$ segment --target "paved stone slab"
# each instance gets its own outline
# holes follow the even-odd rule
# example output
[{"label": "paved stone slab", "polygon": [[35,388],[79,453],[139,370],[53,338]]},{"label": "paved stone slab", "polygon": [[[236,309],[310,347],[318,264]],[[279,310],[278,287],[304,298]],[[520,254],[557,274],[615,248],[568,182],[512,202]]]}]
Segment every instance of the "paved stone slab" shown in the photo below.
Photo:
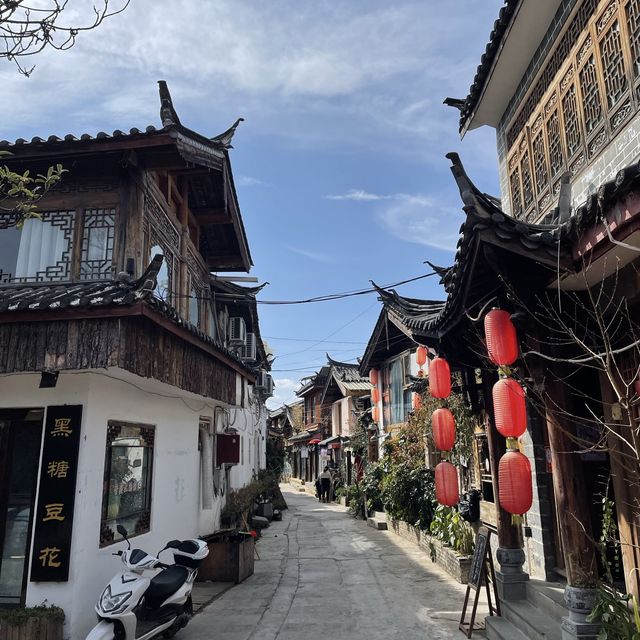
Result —
[{"label": "paved stone slab", "polygon": [[[283,521],[273,523],[257,544],[261,559],[255,561],[255,575],[226,592],[201,611],[181,634],[183,640],[348,640],[361,637],[370,640],[447,640],[464,636],[457,630],[465,589],[430,561],[427,553],[392,533],[367,527],[366,521],[353,519],[341,505],[320,503],[312,497],[282,486],[290,509],[283,513]],[[478,621],[484,616],[484,609],[478,612]]]}]

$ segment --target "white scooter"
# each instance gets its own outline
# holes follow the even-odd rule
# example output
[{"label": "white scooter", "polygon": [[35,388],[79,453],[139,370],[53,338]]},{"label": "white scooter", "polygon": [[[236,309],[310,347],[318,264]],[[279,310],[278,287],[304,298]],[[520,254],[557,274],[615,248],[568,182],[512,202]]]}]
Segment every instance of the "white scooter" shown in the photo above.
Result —
[{"label": "white scooter", "polygon": [[[195,539],[170,541],[157,555],[168,549],[174,549],[174,565],[167,565],[140,549],[131,549],[126,529],[119,524],[117,529],[127,543],[128,549],[113,554],[121,557],[126,569],[114,577],[104,590],[95,607],[99,621],[85,640],[149,640],[161,634],[166,638],[171,638],[182,628],[186,626],[193,613],[191,595],[198,568],[209,552],[205,542]],[[147,575],[155,569],[155,575]]]}]

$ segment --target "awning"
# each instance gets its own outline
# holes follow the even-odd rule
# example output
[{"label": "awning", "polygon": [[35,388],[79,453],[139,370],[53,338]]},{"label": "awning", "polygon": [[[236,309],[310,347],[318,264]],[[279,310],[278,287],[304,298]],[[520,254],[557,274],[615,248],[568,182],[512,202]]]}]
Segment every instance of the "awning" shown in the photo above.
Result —
[{"label": "awning", "polygon": [[340,444],[345,441],[349,439],[349,438],[338,435],[337,436],[333,436],[319,442],[320,447],[321,446],[325,446],[333,444]]}]

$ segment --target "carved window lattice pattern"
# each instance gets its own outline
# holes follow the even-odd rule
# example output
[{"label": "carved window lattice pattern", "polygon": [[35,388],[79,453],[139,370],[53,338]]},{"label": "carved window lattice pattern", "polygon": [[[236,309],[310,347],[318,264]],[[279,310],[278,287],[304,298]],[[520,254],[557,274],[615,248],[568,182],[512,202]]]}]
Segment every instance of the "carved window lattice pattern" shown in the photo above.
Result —
[{"label": "carved window lattice pattern", "polygon": [[158,275],[155,295],[161,299],[170,303],[178,292],[175,285],[178,281],[180,234],[167,215],[150,194],[146,194],[144,206],[145,222],[145,235],[147,242],[147,251],[149,259],[153,258],[154,247],[160,247],[164,259],[164,263]]},{"label": "carved window lattice pattern", "polygon": [[[71,267],[71,258],[73,250],[73,239],[75,224],[75,211],[51,211],[39,212],[40,220],[50,228],[53,227],[61,232],[56,241],[56,248],[53,247],[53,238],[46,239],[46,231],[40,240],[35,236],[29,242],[30,249],[24,248],[31,254],[27,261],[30,262],[45,251],[54,252],[61,250],[59,258],[52,264],[36,270],[33,275],[25,276],[18,276],[14,273],[0,271],[0,283],[26,283],[68,281],[72,278]],[[3,212],[0,216],[0,229],[15,225],[15,215]],[[27,229],[26,223],[19,240],[22,242]]]},{"label": "carved window lattice pattern", "polygon": [[564,159],[561,142],[561,136],[558,110],[556,109],[549,118],[547,122],[547,140],[549,155],[551,174],[553,177],[561,170],[564,165]]},{"label": "carved window lattice pattern", "polygon": [[[578,13],[554,51],[538,82],[533,88],[507,133],[507,152],[521,161],[528,143],[539,198],[532,206],[542,216],[558,194],[558,175],[567,170],[574,174],[584,168],[587,162],[601,152],[626,121],[640,110],[640,0],[592,0],[579,6]],[[546,134],[546,164],[552,184],[551,198],[543,191],[538,174],[543,165],[538,155],[541,145],[535,144],[541,126]],[[512,161],[508,167],[509,178],[517,165],[522,203],[517,210],[532,214],[530,206],[525,203],[528,182],[524,166]],[[543,104],[545,122],[540,119],[540,108]],[[560,96],[560,105],[555,102],[556,96]],[[633,82],[634,92],[629,90]],[[556,75],[548,76],[549,70]]]},{"label": "carved window lattice pattern", "polygon": [[548,175],[547,162],[544,143],[544,131],[541,129],[533,140],[532,145],[534,168],[534,172],[537,190],[538,196],[548,187]]},{"label": "carved window lattice pattern", "polygon": [[568,156],[571,158],[582,145],[582,136],[578,114],[576,92],[575,85],[572,84],[565,95],[562,101],[562,106],[564,122],[564,135]]},{"label": "carved window lattice pattern", "polygon": [[520,181],[520,174],[519,167],[516,165],[510,175],[511,198],[513,213],[516,217],[522,215],[522,205]]},{"label": "carved window lattice pattern", "polygon": [[624,65],[624,61],[620,35],[620,25],[617,19],[615,20],[600,43],[600,53],[603,67],[603,71],[607,102],[609,108],[615,106],[626,91],[628,86]]},{"label": "carved window lattice pattern", "polygon": [[115,209],[94,209],[85,211],[83,217],[83,231],[79,278],[85,280],[108,278],[113,277],[113,260],[115,221]]},{"label": "carved window lattice pattern", "polygon": [[533,183],[528,149],[523,154],[521,160],[522,190],[525,212],[533,204],[534,200]]},{"label": "carved window lattice pattern", "polygon": [[640,76],[640,0],[630,0],[626,6],[625,11],[626,21],[630,38],[630,43],[633,65],[633,72],[635,77]]},{"label": "carved window lattice pattern", "polygon": [[586,0],[578,11],[543,71],[538,81],[507,135],[507,145],[511,147],[536,109],[543,96],[554,81],[555,77],[586,27],[589,20],[597,10],[599,0]]},{"label": "carved window lattice pattern", "polygon": [[595,59],[592,53],[580,72],[580,85],[583,98],[583,105],[584,121],[587,134],[593,132],[602,121],[603,115],[600,93],[597,80]]}]

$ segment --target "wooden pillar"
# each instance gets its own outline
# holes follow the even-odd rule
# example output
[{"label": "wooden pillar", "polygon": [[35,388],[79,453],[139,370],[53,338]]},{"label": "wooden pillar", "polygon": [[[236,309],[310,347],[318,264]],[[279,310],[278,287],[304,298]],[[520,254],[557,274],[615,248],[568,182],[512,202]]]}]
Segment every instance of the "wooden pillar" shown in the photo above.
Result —
[{"label": "wooden pillar", "polygon": [[555,499],[562,541],[568,585],[582,588],[595,586],[598,578],[597,562],[592,537],[590,509],[584,491],[583,470],[579,455],[576,451],[579,447],[570,436],[575,435],[575,426],[569,414],[573,413],[573,403],[565,384],[557,381],[563,379],[562,372],[556,366],[550,368],[556,375],[547,378],[544,388],[544,399],[549,440],[552,458],[552,473]]},{"label": "wooden pillar", "polygon": [[618,530],[626,587],[628,592],[640,598],[640,524],[637,519],[640,509],[640,487],[638,487],[638,472],[635,457],[629,457],[630,449],[626,447],[621,439],[629,429],[622,424],[615,424],[610,407],[617,401],[607,377],[601,372],[600,381],[605,411],[605,418],[609,427],[607,431],[607,441],[617,517]]},{"label": "wooden pillar", "polygon": [[182,228],[181,235],[180,260],[180,295],[178,308],[182,317],[187,319],[189,315],[190,292],[188,271],[187,254],[187,250],[189,238],[188,215],[188,178],[184,175],[182,182],[180,191],[179,218]]}]

